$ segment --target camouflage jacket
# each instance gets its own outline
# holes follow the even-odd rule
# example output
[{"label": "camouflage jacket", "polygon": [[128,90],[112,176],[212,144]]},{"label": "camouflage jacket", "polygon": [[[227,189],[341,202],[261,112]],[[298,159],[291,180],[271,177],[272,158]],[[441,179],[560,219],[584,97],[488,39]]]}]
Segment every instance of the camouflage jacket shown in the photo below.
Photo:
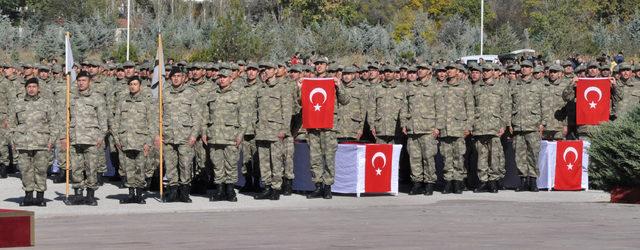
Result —
[{"label": "camouflage jacket", "polygon": [[511,113],[511,100],[509,97],[509,92],[505,85],[494,79],[491,84],[489,84],[483,81],[479,81],[474,87],[475,116],[474,119],[474,135],[496,135],[501,128],[505,128],[510,125]]},{"label": "camouflage jacket", "polygon": [[527,132],[538,131],[538,126],[543,124],[543,92],[544,82],[537,80],[533,80],[533,76],[527,79],[520,79],[511,85],[512,105],[512,127],[514,131],[522,131]]},{"label": "camouflage jacket", "polygon": [[567,102],[564,100],[562,95],[564,90],[569,83],[570,80],[563,78],[553,82],[547,81],[544,86],[543,105],[543,125],[545,125],[545,130],[554,131],[563,131],[563,127],[567,125]]},{"label": "camouflage jacket", "polygon": [[123,150],[133,150],[142,151],[145,144],[149,145],[153,145],[153,140],[158,133],[158,108],[150,100],[150,98],[146,98],[142,92],[135,95],[128,94],[124,96],[115,104],[116,110],[112,131],[114,137],[115,143],[121,145]]},{"label": "camouflage jacket", "polygon": [[366,111],[365,105],[367,104],[368,96],[364,86],[353,81],[348,84],[344,82],[340,88],[340,96],[348,95],[349,100],[347,104],[338,105],[338,111],[334,122],[336,125],[335,129],[338,131],[338,137],[352,138],[356,138],[359,133],[361,134],[364,126]]},{"label": "camouflage jacket", "polygon": [[402,110],[406,112],[401,113],[402,121],[401,127],[406,128],[408,134],[427,134],[432,132],[436,128],[437,115],[436,104],[438,88],[435,84],[430,81],[417,81],[410,83],[407,89],[407,109]]},{"label": "camouflage jacket", "polygon": [[245,135],[256,135],[255,126],[258,118],[257,113],[258,108],[257,97],[258,91],[263,84],[257,77],[255,81],[250,84],[247,83],[239,88],[241,104],[240,113],[240,117],[241,125],[245,130]]},{"label": "camouflage jacket", "polygon": [[43,97],[37,96],[33,97],[25,96],[16,101],[11,107],[11,114],[9,117],[9,125],[11,129],[11,139],[13,147],[18,150],[47,150],[47,144],[54,144],[59,134],[59,132],[54,124],[55,114],[51,100]]},{"label": "camouflage jacket", "polygon": [[376,136],[394,136],[396,133],[396,127],[400,122],[400,114],[407,112],[402,110],[407,108],[405,92],[403,88],[399,87],[397,81],[391,80],[393,81],[385,81],[376,91],[373,105],[375,106],[372,128],[376,129]]},{"label": "camouflage jacket", "polygon": [[258,119],[255,127],[257,140],[274,141],[278,140],[278,133],[283,132],[287,135],[290,135],[290,126],[293,107],[293,94],[290,87],[280,83],[274,78],[268,79],[262,87],[258,89],[257,98],[258,109],[257,110]]},{"label": "camouflage jacket", "polygon": [[77,90],[71,94],[71,101],[70,114],[71,118],[70,127],[70,139],[72,145],[94,145],[101,139],[103,139],[108,131],[107,122],[107,116],[106,105],[104,96],[99,93],[95,93],[90,87],[89,89],[81,92]]},{"label": "camouflage jacket", "polygon": [[212,144],[229,145],[234,145],[236,138],[244,136],[244,129],[241,124],[241,117],[240,113],[241,107],[241,96],[239,91],[231,86],[230,86],[223,90],[218,88],[215,94],[209,96],[205,103],[204,112],[204,123],[203,134],[207,134],[208,143]]},{"label": "camouflage jacket", "polygon": [[623,79],[619,79],[614,89],[613,94],[614,114],[618,117],[622,116],[631,111],[636,107],[640,105],[640,81],[632,78],[624,82]]},{"label": "camouflage jacket", "polygon": [[199,112],[202,108],[198,106],[202,103],[197,100],[198,92],[190,86],[185,83],[177,88],[171,85],[167,86],[163,91],[163,142],[171,144],[186,144],[190,137],[197,138],[202,127],[202,114]]},{"label": "camouflage jacket", "polygon": [[440,137],[464,137],[464,130],[472,131],[474,112],[474,100],[473,91],[470,85],[459,80],[454,83],[449,83],[439,86],[436,103],[437,113],[437,120],[436,124],[440,132]]}]

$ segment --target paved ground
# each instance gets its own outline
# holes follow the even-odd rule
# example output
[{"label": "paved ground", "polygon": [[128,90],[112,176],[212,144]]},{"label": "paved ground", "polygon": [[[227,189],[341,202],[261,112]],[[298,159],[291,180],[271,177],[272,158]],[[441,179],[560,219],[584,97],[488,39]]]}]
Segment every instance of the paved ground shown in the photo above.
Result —
[{"label": "paved ground", "polygon": [[[50,202],[46,208],[28,208],[36,213],[36,248],[49,249],[222,249],[274,248],[297,249],[303,248],[322,249],[330,248],[421,249],[490,249],[545,249],[637,249],[640,243],[640,205],[608,204],[608,194],[600,191],[520,193],[505,191],[495,194],[474,194],[469,192],[459,195],[410,196],[406,195],[365,197],[335,196],[333,200],[308,200],[299,195],[284,197],[279,201],[255,201],[250,196],[240,195],[237,203],[220,202],[212,203],[204,197],[193,197],[193,204],[161,204],[151,196],[145,205],[119,205],[116,198],[127,191],[107,184],[96,193],[100,199],[98,207],[75,206],[70,208],[57,200]],[[22,192],[17,177],[0,181],[0,208],[16,208]],[[56,199],[56,193],[64,193],[64,184],[49,185],[48,199]]]}]

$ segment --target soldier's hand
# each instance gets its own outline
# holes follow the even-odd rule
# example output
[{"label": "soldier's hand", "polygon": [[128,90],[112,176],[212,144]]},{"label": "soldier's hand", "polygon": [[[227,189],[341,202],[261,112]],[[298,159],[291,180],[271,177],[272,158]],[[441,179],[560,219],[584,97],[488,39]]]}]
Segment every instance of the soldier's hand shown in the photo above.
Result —
[{"label": "soldier's hand", "polygon": [[505,133],[505,128],[503,127],[501,128],[500,128],[498,133],[496,134],[499,138],[500,137]]},{"label": "soldier's hand", "polygon": [[541,124],[541,126],[540,124],[538,128],[540,135],[542,135],[545,129],[545,126]]},{"label": "soldier's hand", "polygon": [[613,77],[609,77],[610,83],[611,81],[611,86],[614,87],[616,83],[616,79]]},{"label": "soldier's hand", "polygon": [[509,126],[508,128],[511,135],[513,135],[513,130],[512,126]]},{"label": "soldier's hand", "polygon": [[101,138],[102,139],[98,139],[96,143],[96,147],[99,148],[103,145],[103,139]]},{"label": "soldier's hand", "polygon": [[563,137],[564,137],[566,138],[568,134],[568,128],[567,126],[563,126]]},{"label": "soldier's hand", "polygon": [[435,138],[438,138],[440,135],[440,131],[438,129],[434,129],[432,132],[432,136]]},{"label": "soldier's hand", "polygon": [[160,140],[160,136],[156,136],[154,140],[154,143],[156,147],[157,148],[159,149],[160,148],[160,144],[162,143]]},{"label": "soldier's hand", "polygon": [[148,144],[144,144],[143,148],[143,152],[145,157],[149,155],[150,147]]},{"label": "soldier's hand", "polygon": [[236,137],[235,141],[235,145],[236,147],[240,147],[241,144],[243,140],[243,137],[241,136],[237,136],[239,137]]},{"label": "soldier's hand", "polygon": [[464,130],[463,134],[465,138],[466,137],[467,137],[471,135],[471,131],[467,130]]},{"label": "soldier's hand", "polygon": [[196,142],[196,138],[194,136],[190,136],[192,137],[189,137],[188,141],[188,145],[190,146],[194,146],[195,142]]},{"label": "soldier's hand", "polygon": [[50,153],[53,147],[53,144],[52,143],[48,143],[47,145],[47,149]]},{"label": "soldier's hand", "polygon": [[571,83],[574,88],[576,86],[578,81],[578,77],[576,76],[573,78],[572,79]]},{"label": "soldier's hand", "polygon": [[282,141],[283,141],[285,136],[285,132],[284,131],[280,131],[277,136],[281,142]]},{"label": "soldier's hand", "polygon": [[356,140],[360,140],[361,136],[362,138],[363,131],[362,130],[358,131],[358,132],[356,136]]},{"label": "soldier's hand", "polygon": [[340,87],[342,83],[340,79],[336,77],[333,78],[334,82],[334,83],[336,87]]},{"label": "soldier's hand", "polygon": [[206,135],[202,135],[201,137],[201,141],[205,144],[203,145],[208,145],[207,135],[206,137]]},{"label": "soldier's hand", "polygon": [[301,78],[297,80],[296,83],[299,89],[300,88],[302,87],[302,78]]},{"label": "soldier's hand", "polygon": [[407,128],[405,127],[402,128],[402,133],[405,135],[407,135]]},{"label": "soldier's hand", "polygon": [[116,148],[120,151],[122,151],[122,145],[118,143],[119,144],[115,144]]},{"label": "soldier's hand", "polygon": [[375,137],[377,137],[376,129],[374,127],[372,130],[371,128],[372,135]]}]

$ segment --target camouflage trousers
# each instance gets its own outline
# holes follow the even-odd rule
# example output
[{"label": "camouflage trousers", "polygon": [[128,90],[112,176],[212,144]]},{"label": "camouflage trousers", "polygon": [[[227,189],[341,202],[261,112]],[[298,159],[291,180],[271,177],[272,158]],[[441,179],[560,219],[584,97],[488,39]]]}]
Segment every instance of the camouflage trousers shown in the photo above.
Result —
[{"label": "camouflage trousers", "polygon": [[159,161],[159,151],[156,147],[152,147],[149,152],[149,154],[145,159],[146,163],[145,164],[146,169],[145,170],[145,177],[147,178],[151,178],[159,167],[160,162]]},{"label": "camouflage trousers", "polygon": [[146,186],[145,178],[146,164],[146,158],[143,151],[135,150],[125,150],[119,152],[121,161],[120,169],[124,169],[126,177],[126,181],[125,186],[128,187],[138,188],[142,188]]},{"label": "camouflage trousers", "polygon": [[259,157],[259,163],[261,179],[265,186],[271,186],[273,189],[280,190],[283,181],[282,178],[284,173],[285,149],[284,141],[263,141],[256,141]]},{"label": "camouflage trousers", "polygon": [[437,140],[430,134],[417,134],[408,136],[407,149],[409,154],[411,174],[411,181],[418,183],[435,183],[437,179],[435,169],[435,159],[434,157],[437,153]]},{"label": "camouflage trousers", "polygon": [[494,181],[498,180],[504,177],[505,171],[505,158],[500,137],[492,135],[475,136],[476,142],[476,148],[478,152],[478,156],[477,173],[478,177],[481,182]]},{"label": "camouflage trousers", "polygon": [[243,141],[241,145],[242,147],[242,156],[243,154],[242,163],[242,167],[241,171],[243,175],[247,174],[247,173],[251,174],[255,173],[255,169],[254,169],[257,165],[258,155],[257,144],[256,146],[255,136],[251,135],[252,136],[245,136]]},{"label": "camouflage trousers", "polygon": [[165,143],[163,147],[163,159],[165,163],[165,167],[166,171],[165,176],[168,181],[168,186],[190,185],[192,179],[193,165],[193,160],[195,153],[194,146],[199,145],[190,146],[186,144],[167,144]]},{"label": "camouflage trousers", "polygon": [[213,163],[214,173],[214,184],[233,184],[237,183],[238,179],[238,170],[239,156],[240,150],[234,145],[209,144],[211,162]]},{"label": "camouflage trousers", "polygon": [[294,139],[291,137],[286,137],[284,141],[285,150],[284,153],[285,154],[284,161],[284,178],[291,180],[295,179],[293,161],[295,144],[294,143]]},{"label": "camouflage trousers", "polygon": [[0,164],[7,166],[10,164],[10,159],[9,146],[9,141],[3,131],[3,134],[0,134]]},{"label": "camouflage trousers", "polygon": [[22,161],[19,166],[22,177],[23,191],[29,191],[44,192],[47,188],[46,186],[47,170],[50,160],[50,152],[43,150],[18,150],[18,158]]},{"label": "camouflage trousers", "polygon": [[442,156],[444,160],[444,169],[443,167],[444,179],[446,181],[453,181],[451,180],[462,181],[466,177],[467,171],[464,166],[465,140],[461,137],[444,137],[439,139],[440,147],[440,151]]},{"label": "camouflage trousers", "polygon": [[307,133],[310,152],[310,158],[312,177],[312,181],[315,183],[322,183],[326,185],[331,185],[334,183],[335,171],[335,157],[338,145],[336,132],[329,130],[315,130],[309,129]]},{"label": "camouflage trousers", "polygon": [[513,143],[515,154],[516,164],[519,171],[519,176],[524,177],[538,177],[539,173],[539,170],[537,166],[538,155],[540,150],[540,144],[541,138],[538,132],[531,131],[531,132],[518,131],[514,133],[513,139]]},{"label": "camouflage trousers", "polygon": [[199,138],[194,146],[195,152],[195,159],[196,169],[199,173],[202,168],[203,170],[206,166],[207,156],[206,147],[208,147],[201,142],[200,138]]},{"label": "camouflage trousers", "polygon": [[97,147],[94,145],[71,145],[71,160],[70,169],[72,173],[73,188],[78,188],[82,189],[89,188],[95,190],[98,188],[97,178],[98,168],[101,162],[100,159],[105,159],[105,152],[103,147]]}]

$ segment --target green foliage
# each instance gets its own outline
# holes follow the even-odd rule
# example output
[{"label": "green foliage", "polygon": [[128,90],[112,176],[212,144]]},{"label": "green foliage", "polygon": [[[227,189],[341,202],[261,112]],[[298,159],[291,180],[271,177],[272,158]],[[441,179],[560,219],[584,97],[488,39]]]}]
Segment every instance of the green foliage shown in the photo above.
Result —
[{"label": "green foliage", "polygon": [[[119,63],[124,63],[127,59],[127,48],[126,43],[122,43],[117,45],[116,44],[116,49],[111,53],[111,57],[112,57]],[[129,60],[132,61],[139,61],[137,49],[134,45],[130,45],[129,50]]]},{"label": "green foliage", "polygon": [[631,112],[613,122],[600,125],[591,132],[592,142],[589,150],[590,160],[593,166],[589,169],[590,175],[590,182],[595,186],[604,190],[610,190],[615,187],[640,187],[640,142],[640,116],[640,105]]},{"label": "green foliage", "polygon": [[501,25],[499,29],[495,32],[491,34],[486,41],[485,48],[485,54],[501,54],[506,53],[513,50],[513,49],[522,47],[521,45],[521,41],[517,34],[509,23],[504,23],[506,24]]}]

